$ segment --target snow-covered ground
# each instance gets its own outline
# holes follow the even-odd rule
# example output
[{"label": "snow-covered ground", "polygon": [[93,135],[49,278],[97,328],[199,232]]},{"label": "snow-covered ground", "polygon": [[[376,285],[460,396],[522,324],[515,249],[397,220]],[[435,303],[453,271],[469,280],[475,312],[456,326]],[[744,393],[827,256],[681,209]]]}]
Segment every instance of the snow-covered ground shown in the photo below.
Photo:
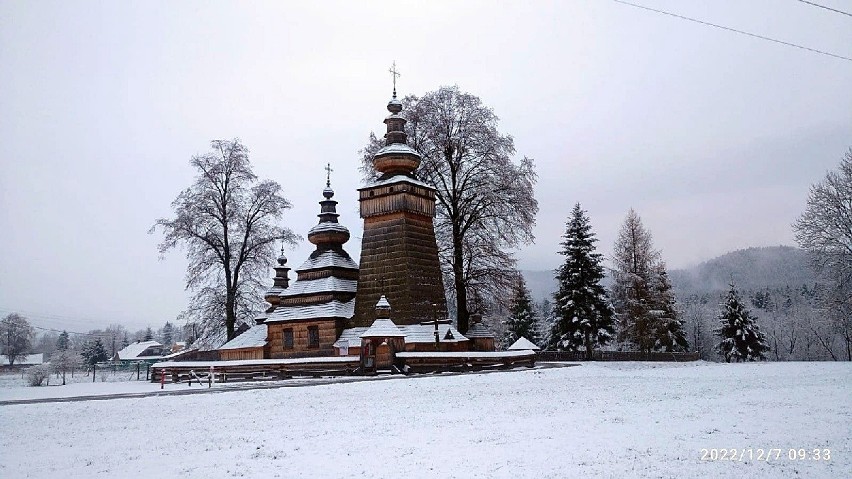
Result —
[{"label": "snow-covered ground", "polygon": [[[586,363],[579,367],[527,369],[486,374],[438,375],[323,385],[314,387],[253,390],[185,396],[161,396],[103,401],[0,406],[0,478],[175,477],[459,477],[552,478],[573,477],[647,477],[702,478],[706,477],[827,478],[849,477],[852,466],[852,363],[795,363],[719,364],[699,363]],[[744,460],[702,460],[702,453],[724,449],[746,450]],[[830,460],[789,459],[789,449],[804,449],[810,457],[815,449],[830,450]],[[768,461],[757,461],[758,450],[779,449]]]}]

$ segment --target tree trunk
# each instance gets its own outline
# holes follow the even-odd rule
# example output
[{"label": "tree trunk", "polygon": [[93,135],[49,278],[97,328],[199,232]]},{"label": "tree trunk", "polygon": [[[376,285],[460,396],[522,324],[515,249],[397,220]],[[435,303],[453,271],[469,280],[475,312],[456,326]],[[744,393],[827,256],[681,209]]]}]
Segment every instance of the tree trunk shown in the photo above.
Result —
[{"label": "tree trunk", "polygon": [[235,310],[235,295],[230,289],[227,293],[226,302],[226,319],[225,317],[227,340],[229,341],[234,338],[235,324],[236,317]]},{"label": "tree trunk", "polygon": [[593,356],[593,351],[591,339],[590,334],[591,333],[587,330],[585,333],[586,358],[588,360],[592,360]]},{"label": "tree trunk", "polygon": [[453,246],[454,262],[453,267],[454,281],[454,285],[456,297],[457,325],[458,330],[463,334],[467,333],[469,326],[469,313],[467,307],[467,295],[466,286],[464,282],[464,259],[461,234],[458,230],[457,226],[453,224]]}]

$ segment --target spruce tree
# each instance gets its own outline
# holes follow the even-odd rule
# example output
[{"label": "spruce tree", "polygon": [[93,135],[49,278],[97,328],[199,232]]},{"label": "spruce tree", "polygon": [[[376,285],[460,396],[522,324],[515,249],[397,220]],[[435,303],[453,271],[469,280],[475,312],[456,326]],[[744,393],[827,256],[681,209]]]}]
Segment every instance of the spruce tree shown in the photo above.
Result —
[{"label": "spruce tree", "polygon": [[538,330],[539,326],[533,306],[529,291],[522,275],[518,274],[514,285],[509,318],[505,321],[506,330],[504,341],[506,346],[510,345],[521,337],[524,337],[537,345],[540,339]]},{"label": "spruce tree", "polygon": [[732,281],[729,292],[719,318],[721,326],[713,331],[720,338],[720,342],[716,347],[716,351],[722,355],[727,362],[751,361],[765,359],[764,353],[770,351],[764,335],[760,330],[749,310],[744,305]]},{"label": "spruce tree", "polygon": [[572,350],[585,349],[587,358],[591,359],[593,350],[597,347],[605,345],[612,337],[614,330],[613,312],[605,290],[600,283],[605,274],[602,264],[602,255],[595,252],[596,239],[585,211],[578,202],[574,207],[563,238],[561,255],[565,256],[565,261],[555,273],[560,288],[554,295],[554,321],[551,331],[548,349],[563,350]]},{"label": "spruce tree", "polygon": [[652,273],[652,282],[651,313],[655,318],[655,342],[654,349],[667,352],[684,351],[688,350],[688,343],[679,312],[677,311],[675,298],[670,281],[667,274],[665,263],[661,261],[654,266]]},{"label": "spruce tree", "polygon": [[174,327],[171,323],[167,321],[163,327],[161,331],[161,343],[165,346],[169,347],[173,344],[174,332]]},{"label": "spruce tree", "polygon": [[57,350],[62,351],[68,350],[70,345],[69,336],[66,330],[62,332],[57,339],[56,348]]},{"label": "spruce tree", "polygon": [[87,364],[91,366],[99,362],[107,361],[109,359],[108,354],[100,338],[98,338],[93,341],[87,342],[82,351],[81,354]]}]

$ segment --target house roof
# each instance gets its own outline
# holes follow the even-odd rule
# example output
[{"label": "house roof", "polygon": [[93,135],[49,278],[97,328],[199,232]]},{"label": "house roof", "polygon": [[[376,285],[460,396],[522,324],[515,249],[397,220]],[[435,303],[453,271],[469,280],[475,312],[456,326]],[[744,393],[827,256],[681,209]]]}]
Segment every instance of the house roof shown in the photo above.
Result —
[{"label": "house roof", "polygon": [[510,351],[521,350],[540,350],[540,347],[539,347],[524,337],[522,336],[510,346],[506,349]]},{"label": "house roof", "polygon": [[335,300],[326,303],[311,305],[286,305],[278,306],[273,312],[268,314],[266,318],[266,323],[325,318],[340,318],[347,319],[352,317],[354,313],[355,300],[353,299],[347,302],[342,302]]},{"label": "house roof", "polygon": [[161,356],[140,356],[147,348],[154,346],[163,346],[162,344],[156,341],[138,341],[140,342],[133,343],[118,351],[116,354],[120,360],[140,359],[149,358],[157,358]]},{"label": "house roof", "polygon": [[225,350],[247,348],[256,348],[265,346],[267,343],[267,324],[260,324],[251,328],[247,331],[234,338],[219,348],[221,350]]}]

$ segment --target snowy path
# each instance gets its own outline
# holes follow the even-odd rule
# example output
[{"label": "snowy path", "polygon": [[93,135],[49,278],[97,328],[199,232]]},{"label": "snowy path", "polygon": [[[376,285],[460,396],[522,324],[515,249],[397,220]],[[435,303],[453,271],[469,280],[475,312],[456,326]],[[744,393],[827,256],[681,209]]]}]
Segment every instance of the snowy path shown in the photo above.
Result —
[{"label": "snowy path", "polygon": [[[375,376],[345,376],[337,377],[303,378],[280,380],[269,379],[260,381],[216,383],[209,388],[206,383],[190,385],[166,383],[164,389],[160,389],[160,383],[130,381],[103,383],[76,383],[63,386],[31,387],[25,386],[0,388],[0,406],[23,404],[31,404],[138,398],[151,396],[181,395],[232,392],[255,389],[270,389],[286,387],[303,387],[354,382],[399,379],[415,379],[435,376],[431,374],[426,374],[406,376],[384,374]],[[517,368],[510,370],[497,369],[474,372],[452,372],[441,373],[444,377],[462,374],[479,374],[504,373],[526,369]],[[578,366],[580,363],[567,363],[546,362],[537,364],[536,369],[543,369]]]},{"label": "snowy path", "polygon": [[[309,387],[248,390],[227,394],[146,397],[123,400],[0,406],[0,478],[175,477],[415,477],[551,478],[574,477],[668,477],[681,479],[710,477],[821,478],[849,477],[852,466],[852,363],[677,364],[645,363],[586,363],[581,367],[525,370],[502,374],[464,375],[332,384]],[[781,458],[768,461],[701,461],[701,448],[782,449]],[[788,449],[831,449],[831,460],[788,460]]]}]

